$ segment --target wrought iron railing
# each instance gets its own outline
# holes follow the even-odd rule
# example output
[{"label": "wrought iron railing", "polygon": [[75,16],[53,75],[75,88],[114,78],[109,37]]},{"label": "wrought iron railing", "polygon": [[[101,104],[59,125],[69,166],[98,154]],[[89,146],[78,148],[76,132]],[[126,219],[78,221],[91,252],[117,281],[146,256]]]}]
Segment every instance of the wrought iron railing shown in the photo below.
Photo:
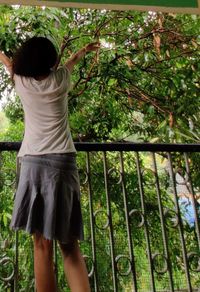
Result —
[{"label": "wrought iron railing", "polygon": [[[85,223],[85,240],[81,245],[88,268],[92,291],[100,291],[104,292],[115,291],[123,292],[138,291],[199,291],[200,283],[200,161],[200,144],[185,145],[179,144],[91,143],[76,143],[77,157],[81,183],[83,216]],[[15,165],[16,153],[21,143],[6,143],[0,142],[0,240],[1,247],[0,254],[0,291],[34,291],[32,244],[31,238],[21,232],[14,234],[8,229],[12,204],[12,194],[14,193],[16,177]],[[65,282],[62,267],[60,254],[55,243],[55,271],[60,291],[68,291]]]}]

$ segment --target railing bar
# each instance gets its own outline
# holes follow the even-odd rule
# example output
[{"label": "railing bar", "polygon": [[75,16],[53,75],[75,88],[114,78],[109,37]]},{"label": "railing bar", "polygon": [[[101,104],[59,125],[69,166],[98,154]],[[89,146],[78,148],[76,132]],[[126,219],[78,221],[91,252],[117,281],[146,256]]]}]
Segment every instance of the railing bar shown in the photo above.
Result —
[{"label": "railing bar", "polygon": [[191,196],[193,208],[195,221],[195,224],[197,236],[199,249],[200,249],[200,219],[198,218],[197,207],[197,203],[195,199],[195,195],[194,190],[192,184],[190,170],[188,159],[188,157],[187,153],[184,153],[185,162],[186,166],[186,169],[188,177],[189,184],[190,190],[192,196]]},{"label": "railing bar", "polygon": [[188,292],[192,292],[191,280],[190,279],[189,267],[188,263],[186,246],[183,231],[183,227],[180,209],[178,201],[176,186],[175,175],[173,169],[172,158],[171,153],[167,152],[169,164],[169,170],[171,178],[173,192],[174,196],[174,200],[176,211],[179,220],[178,229],[179,227],[179,232],[182,248],[183,259],[185,268],[186,280],[187,280]]},{"label": "railing bar", "polygon": [[[19,233],[20,232],[16,231],[15,236],[15,269],[14,286],[14,291],[17,292],[18,292],[18,285],[19,269],[19,238]],[[18,182],[19,182],[20,168],[19,158],[17,156],[16,163],[16,176],[15,187],[17,190]]]},{"label": "railing bar", "polygon": [[112,265],[113,283],[113,291],[116,292],[118,291],[117,282],[116,265],[115,258],[114,241],[113,230],[112,215],[111,208],[110,195],[108,189],[108,170],[107,165],[106,152],[103,152],[103,156],[104,172],[104,179],[105,185],[106,199],[107,207],[109,222],[109,233],[110,241],[111,259]]},{"label": "railing bar", "polygon": [[135,152],[136,158],[137,173],[138,177],[139,190],[140,192],[141,206],[144,218],[144,228],[146,241],[147,247],[147,252],[149,264],[150,276],[151,280],[151,284],[152,292],[155,292],[156,290],[155,286],[155,282],[153,270],[152,255],[151,249],[149,232],[148,225],[146,217],[146,209],[144,196],[143,181],[140,164],[140,161],[138,152]]},{"label": "railing bar", "polygon": [[[92,151],[124,151],[129,152],[127,151],[154,152],[167,152],[165,151],[172,152],[200,152],[200,144],[184,144],[154,143],[141,143],[121,142],[103,143],[81,142],[74,142],[77,151],[91,152]],[[21,145],[21,142],[0,142],[0,151],[18,151]]]},{"label": "railing bar", "polygon": [[19,261],[19,235],[18,231],[16,231],[15,238],[15,270],[14,285],[14,291],[17,292],[18,292],[18,283],[19,267],[18,269]]},{"label": "railing bar", "polygon": [[92,256],[94,268],[94,286],[95,292],[98,292],[98,276],[97,269],[96,250],[96,245],[94,227],[94,220],[93,201],[92,189],[91,182],[91,175],[90,158],[90,154],[88,151],[86,154],[86,167],[88,183],[89,204],[90,216],[90,220],[91,236],[92,252]]},{"label": "railing bar", "polygon": [[56,281],[56,284],[58,284],[58,266],[57,251],[57,244],[56,239],[54,242],[53,240],[54,252],[54,273]]},{"label": "railing bar", "polygon": [[167,242],[168,242],[167,234],[166,232],[164,215],[162,202],[160,188],[158,173],[156,160],[155,153],[152,153],[152,157],[153,163],[154,172],[156,188],[158,203],[159,210],[160,216],[161,227],[162,233],[163,242],[164,250],[167,261],[168,272],[170,285],[170,291],[174,292],[174,286],[172,274],[172,270],[170,256]]},{"label": "railing bar", "polygon": [[128,205],[127,198],[127,193],[125,183],[124,163],[123,156],[123,152],[120,152],[120,169],[121,181],[122,191],[124,203],[125,215],[127,232],[128,240],[129,254],[130,258],[131,268],[133,279],[133,291],[136,292],[138,291],[137,284],[136,271],[135,264],[135,260],[133,248],[133,244],[131,236],[131,231],[129,219]]}]

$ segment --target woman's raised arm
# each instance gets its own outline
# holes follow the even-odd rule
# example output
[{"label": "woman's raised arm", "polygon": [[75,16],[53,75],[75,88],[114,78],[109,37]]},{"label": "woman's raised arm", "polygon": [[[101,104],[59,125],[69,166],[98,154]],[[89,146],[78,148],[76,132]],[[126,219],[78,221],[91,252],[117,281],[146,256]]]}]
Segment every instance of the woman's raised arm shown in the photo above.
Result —
[{"label": "woman's raised arm", "polygon": [[68,68],[70,72],[72,72],[75,65],[84,57],[87,52],[97,51],[100,47],[100,43],[98,42],[93,42],[95,43],[91,43],[87,45],[83,48],[81,49],[73,55],[71,57],[66,63],[67,64],[65,64],[67,68]]},{"label": "woman's raised arm", "polygon": [[4,53],[0,51],[0,62],[4,63],[3,64],[11,75],[12,75],[12,62],[9,57],[7,57]]}]

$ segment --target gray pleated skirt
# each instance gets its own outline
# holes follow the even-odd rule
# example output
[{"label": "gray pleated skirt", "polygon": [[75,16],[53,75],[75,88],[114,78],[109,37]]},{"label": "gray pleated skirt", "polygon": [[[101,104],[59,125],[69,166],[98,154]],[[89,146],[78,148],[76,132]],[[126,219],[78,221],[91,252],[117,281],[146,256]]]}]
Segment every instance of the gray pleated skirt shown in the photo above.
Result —
[{"label": "gray pleated skirt", "polygon": [[75,238],[79,240],[83,240],[83,226],[80,203],[80,191],[79,178],[76,163],[76,159],[75,154],[46,154],[48,155],[32,156],[24,156],[21,161],[19,181],[15,197],[14,208],[10,227],[15,230],[22,229],[31,234],[39,232],[47,239],[51,240],[55,239],[63,243],[66,243]]}]

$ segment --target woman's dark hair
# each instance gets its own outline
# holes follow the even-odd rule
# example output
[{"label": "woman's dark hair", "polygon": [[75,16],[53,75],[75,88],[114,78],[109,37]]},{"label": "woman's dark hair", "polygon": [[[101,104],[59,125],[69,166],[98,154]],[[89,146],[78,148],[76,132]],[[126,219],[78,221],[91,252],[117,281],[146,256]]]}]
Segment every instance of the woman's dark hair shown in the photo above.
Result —
[{"label": "woman's dark hair", "polygon": [[42,76],[46,75],[50,73],[50,69],[56,64],[58,56],[56,50],[54,46],[50,40],[44,37],[33,37],[22,44],[22,46],[18,49],[14,55],[13,60],[13,73],[19,75],[27,77],[35,77]]}]

